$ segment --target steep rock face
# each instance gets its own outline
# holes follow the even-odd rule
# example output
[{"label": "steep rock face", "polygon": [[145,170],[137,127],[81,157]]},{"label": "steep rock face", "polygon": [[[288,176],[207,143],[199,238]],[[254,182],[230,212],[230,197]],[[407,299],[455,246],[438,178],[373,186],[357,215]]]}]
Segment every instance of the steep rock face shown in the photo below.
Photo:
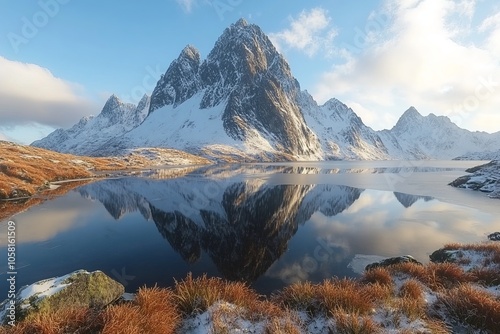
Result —
[{"label": "steep rock face", "polygon": [[33,143],[32,146],[44,148],[64,153],[69,153],[83,155],[89,155],[99,147],[112,138],[122,135],[139,125],[146,117],[150,99],[146,94],[141,100],[137,107],[133,104],[123,102],[113,94],[105,104],[102,110],[98,116],[90,116],[82,118],[79,122],[68,130],[58,129],[53,132],[46,137]]},{"label": "steep rock face", "polygon": [[149,110],[150,113],[166,105],[172,105],[176,107],[190,98],[202,89],[202,83],[199,75],[200,59],[200,55],[197,49],[189,45],[183,49],[179,56],[169,67],[166,72],[159,80],[151,96],[151,104]]},{"label": "steep rock face", "polygon": [[293,76],[287,63],[259,27],[240,20],[225,30],[206,59],[200,65],[200,54],[191,46],[186,47],[168,69],[159,81],[153,93],[148,119],[136,129],[122,138],[118,138],[105,146],[116,147],[165,146],[202,153],[205,149],[213,147],[223,147],[244,152],[256,157],[272,158],[278,155],[287,159],[303,157],[317,159],[321,157],[321,151],[316,136],[307,125],[296,101],[301,88]]}]

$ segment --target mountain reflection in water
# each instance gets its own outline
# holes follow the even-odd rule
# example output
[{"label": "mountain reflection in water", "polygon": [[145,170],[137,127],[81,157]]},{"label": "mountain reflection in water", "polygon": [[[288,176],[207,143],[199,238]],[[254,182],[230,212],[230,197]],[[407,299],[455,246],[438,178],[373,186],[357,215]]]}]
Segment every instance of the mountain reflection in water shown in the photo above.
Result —
[{"label": "mountain reflection in water", "polygon": [[[496,202],[475,193],[448,187],[443,180],[452,180],[463,174],[464,162],[429,162],[437,167],[394,167],[396,162],[344,162],[301,163],[198,166],[143,171],[132,177],[100,180],[43,203],[15,216],[19,259],[18,282],[19,286],[49,277],[60,276],[77,269],[100,270],[123,283],[129,293],[144,285],[171,286],[191,271],[195,277],[204,274],[247,282],[260,293],[268,294],[293,282],[307,280],[318,282],[333,276],[352,277],[358,276],[347,266],[356,254],[391,256],[410,254],[425,263],[431,252],[448,242],[474,242],[482,240],[487,234],[500,229],[500,221]],[[6,222],[0,223],[0,252],[6,251]],[[7,271],[6,265],[0,263],[0,273]],[[480,204],[480,210],[468,203]],[[8,282],[0,282],[0,291]]]},{"label": "mountain reflection in water", "polygon": [[[364,190],[345,186],[316,184],[310,185],[272,185],[265,182],[259,175],[277,173],[302,174],[327,174],[340,172],[340,170],[303,167],[264,167],[247,167],[228,169],[207,168],[186,175],[182,178],[170,178],[166,170],[150,172],[147,178],[126,178],[103,180],[77,189],[83,197],[100,201],[111,215],[117,220],[125,214],[137,211],[146,219],[153,221],[162,236],[187,263],[194,263],[200,258],[202,251],[207,253],[225,279],[253,282],[266,272],[272,264],[286,252],[289,240],[296,234],[299,225],[305,224],[315,212],[331,218],[349,208],[359,197]],[[394,193],[398,201],[407,208],[421,198],[428,201],[433,198]],[[381,173],[387,169],[360,170],[355,169],[341,172],[360,173]],[[242,179],[242,174],[255,176]]]}]

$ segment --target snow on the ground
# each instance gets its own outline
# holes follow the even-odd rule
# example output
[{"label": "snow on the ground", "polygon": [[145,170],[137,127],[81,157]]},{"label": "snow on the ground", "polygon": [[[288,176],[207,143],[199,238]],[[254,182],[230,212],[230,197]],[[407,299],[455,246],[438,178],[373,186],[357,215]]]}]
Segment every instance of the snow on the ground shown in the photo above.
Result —
[{"label": "snow on the ground", "polygon": [[242,310],[238,306],[225,302],[218,302],[211,306],[204,312],[191,317],[184,321],[179,331],[180,333],[191,334],[200,334],[224,332],[233,333],[251,333],[256,334],[264,333],[265,327],[265,321],[258,321],[252,322],[241,316]]}]

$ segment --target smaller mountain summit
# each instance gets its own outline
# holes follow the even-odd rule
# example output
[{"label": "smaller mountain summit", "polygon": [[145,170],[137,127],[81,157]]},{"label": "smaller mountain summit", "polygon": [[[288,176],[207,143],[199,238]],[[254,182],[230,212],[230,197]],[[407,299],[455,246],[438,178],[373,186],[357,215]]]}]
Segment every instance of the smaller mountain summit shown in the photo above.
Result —
[{"label": "smaller mountain summit", "polygon": [[89,155],[96,149],[112,138],[122,135],[139,125],[146,118],[150,102],[150,97],[145,94],[137,106],[131,103],[125,103],[113,94],[108,99],[98,116],[85,116],[79,122],[69,129],[57,129],[46,137],[31,144],[32,146],[44,148],[63,153],[69,153],[83,155]]}]

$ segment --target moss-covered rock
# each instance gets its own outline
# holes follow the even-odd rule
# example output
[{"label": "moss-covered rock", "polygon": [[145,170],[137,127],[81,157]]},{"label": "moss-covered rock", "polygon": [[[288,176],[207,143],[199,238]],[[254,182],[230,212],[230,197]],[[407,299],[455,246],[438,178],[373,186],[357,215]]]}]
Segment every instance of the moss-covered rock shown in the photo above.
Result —
[{"label": "moss-covered rock", "polygon": [[[124,289],[123,285],[115,281],[100,271],[88,272],[83,270],[79,270],[65,276],[43,280],[20,289],[16,296],[16,321],[29,318],[40,312],[54,312],[61,309],[74,308],[93,308],[100,309],[111,303],[121,297],[124,293]],[[5,307],[8,306],[9,301],[4,301],[0,306],[0,319],[3,324],[7,321]]]}]

